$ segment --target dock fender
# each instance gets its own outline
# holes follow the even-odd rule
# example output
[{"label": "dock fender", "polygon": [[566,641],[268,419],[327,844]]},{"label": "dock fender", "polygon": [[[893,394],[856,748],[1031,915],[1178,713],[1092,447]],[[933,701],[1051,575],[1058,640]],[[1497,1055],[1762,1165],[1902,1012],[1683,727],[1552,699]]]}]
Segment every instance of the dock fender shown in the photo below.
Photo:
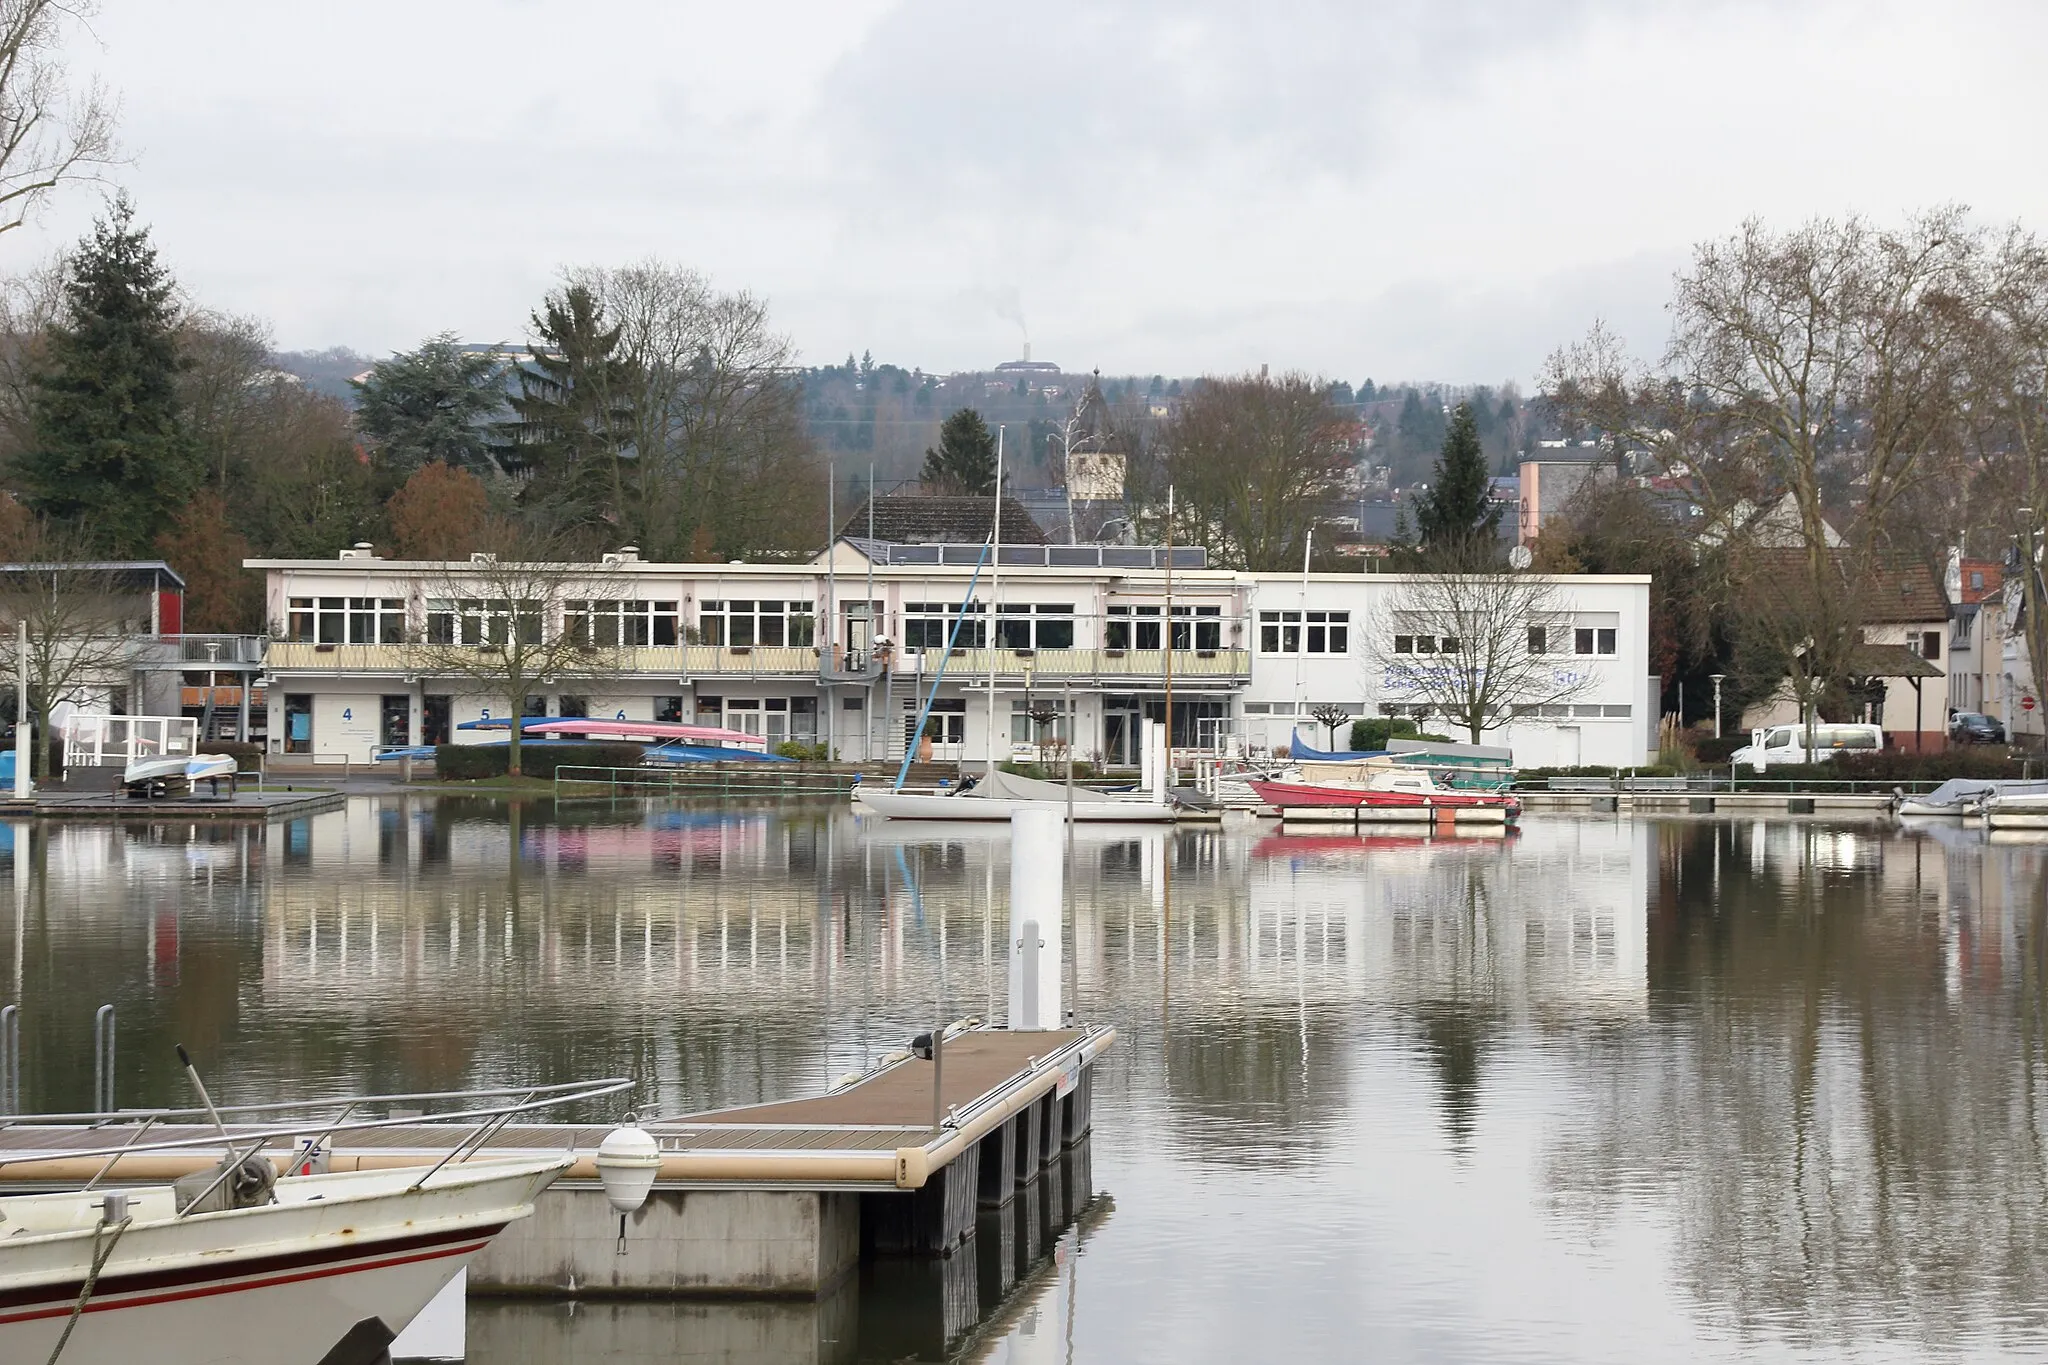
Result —
[{"label": "dock fender", "polygon": [[898,1147],[895,1153],[895,1184],[900,1189],[913,1190],[922,1188],[927,1182],[930,1172],[928,1151],[921,1147]]}]

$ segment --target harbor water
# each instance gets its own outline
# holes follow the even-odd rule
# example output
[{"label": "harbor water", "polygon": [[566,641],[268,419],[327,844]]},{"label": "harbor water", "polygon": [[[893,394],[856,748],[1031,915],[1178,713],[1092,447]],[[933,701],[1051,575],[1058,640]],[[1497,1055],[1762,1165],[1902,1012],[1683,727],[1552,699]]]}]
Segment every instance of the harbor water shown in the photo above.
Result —
[{"label": "harbor water", "polygon": [[[880,1264],[818,1303],[471,1302],[468,1359],[488,1365],[597,1361],[1511,1361],[2039,1359],[2048,1349],[2048,844],[1879,822],[1539,816],[1514,836],[1290,834],[1269,823],[1175,828],[1083,827],[1074,834],[1063,993],[1076,1014],[1120,1029],[1095,1081],[1093,1138],[1013,1212],[984,1217],[964,1262]],[[636,1105],[667,1114],[812,1093],[944,1019],[1006,1014],[1007,830],[883,822],[840,805],[729,811],[636,803],[528,804],[391,794],[285,823],[0,826],[0,1003],[20,1004],[22,1096],[32,1110],[87,1108],[99,1083],[123,1106],[187,1102],[172,1045],[189,1047],[217,1097],[425,1090],[623,1074],[642,1082]],[[112,1071],[95,1078],[95,1013],[113,1005]]]}]

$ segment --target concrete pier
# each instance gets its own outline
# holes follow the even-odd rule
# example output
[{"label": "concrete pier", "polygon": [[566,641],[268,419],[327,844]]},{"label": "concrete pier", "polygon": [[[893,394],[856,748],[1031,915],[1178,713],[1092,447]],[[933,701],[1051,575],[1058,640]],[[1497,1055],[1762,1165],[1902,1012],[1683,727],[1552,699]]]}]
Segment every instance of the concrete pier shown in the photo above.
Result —
[{"label": "concrete pier", "polygon": [[[472,1293],[539,1296],[819,1298],[847,1279],[864,1258],[945,1257],[973,1240],[979,1208],[1009,1204],[1086,1132],[1093,1063],[1116,1039],[1112,1028],[1019,1031],[973,1027],[957,1030],[943,1043],[941,1068],[905,1051],[851,1084],[815,1097],[646,1123],[661,1151],[661,1168],[650,1200],[626,1219],[625,1238],[596,1178],[593,1154],[610,1125],[510,1125],[493,1136],[482,1157],[558,1152],[578,1158],[567,1174],[539,1198],[534,1217],[512,1225],[473,1261],[469,1275]],[[108,1152],[132,1136],[132,1125],[62,1126],[23,1120],[0,1128],[0,1190],[80,1185],[99,1171]],[[329,1170],[430,1166],[472,1129],[405,1122],[334,1135]],[[124,1155],[108,1170],[104,1184],[159,1183],[213,1165],[222,1149],[209,1145]],[[150,1137],[207,1139],[211,1128],[158,1124]],[[933,1128],[935,1070],[941,1070],[943,1125]],[[289,1137],[268,1153],[281,1168],[290,1160]]]}]

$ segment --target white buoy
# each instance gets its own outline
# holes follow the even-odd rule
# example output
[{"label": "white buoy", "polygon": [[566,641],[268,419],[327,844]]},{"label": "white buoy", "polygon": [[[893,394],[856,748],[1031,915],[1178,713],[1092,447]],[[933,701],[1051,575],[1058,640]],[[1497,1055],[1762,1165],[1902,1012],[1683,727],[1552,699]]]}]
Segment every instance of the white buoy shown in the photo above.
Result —
[{"label": "white buoy", "polygon": [[1009,1027],[1015,1031],[1059,1028],[1061,1019],[1062,912],[1064,866],[1061,839],[1063,817],[1058,811],[1021,809],[1011,816]]},{"label": "white buoy", "polygon": [[646,1202],[659,1171],[661,1158],[658,1145],[653,1137],[631,1119],[608,1133],[600,1145],[595,1162],[604,1190],[613,1209],[623,1215],[636,1211]]}]

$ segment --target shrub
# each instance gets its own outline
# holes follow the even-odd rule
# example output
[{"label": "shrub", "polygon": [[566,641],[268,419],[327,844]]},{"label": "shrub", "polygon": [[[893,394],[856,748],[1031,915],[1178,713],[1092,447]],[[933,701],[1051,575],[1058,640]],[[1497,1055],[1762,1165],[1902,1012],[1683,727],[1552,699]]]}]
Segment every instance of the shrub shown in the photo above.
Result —
[{"label": "shrub", "polygon": [[772,751],[775,755],[800,761],[811,762],[829,761],[831,757],[829,746],[824,743],[806,743],[799,741],[786,741],[776,745]]},{"label": "shrub", "polygon": [[[522,775],[543,780],[552,779],[559,767],[631,768],[642,765],[643,746],[623,743],[566,745],[528,743],[521,746]],[[444,745],[436,747],[436,776],[445,781],[470,781],[507,775],[510,746],[499,744],[480,745]]]},{"label": "shrub", "polygon": [[1356,720],[1351,724],[1348,747],[1353,751],[1368,752],[1384,750],[1390,738],[1420,738],[1417,725],[1413,720],[1402,717],[1380,717]]},{"label": "shrub", "polygon": [[253,771],[263,767],[265,750],[260,744],[237,741],[200,741],[198,752],[232,757],[236,759],[239,771]]}]

